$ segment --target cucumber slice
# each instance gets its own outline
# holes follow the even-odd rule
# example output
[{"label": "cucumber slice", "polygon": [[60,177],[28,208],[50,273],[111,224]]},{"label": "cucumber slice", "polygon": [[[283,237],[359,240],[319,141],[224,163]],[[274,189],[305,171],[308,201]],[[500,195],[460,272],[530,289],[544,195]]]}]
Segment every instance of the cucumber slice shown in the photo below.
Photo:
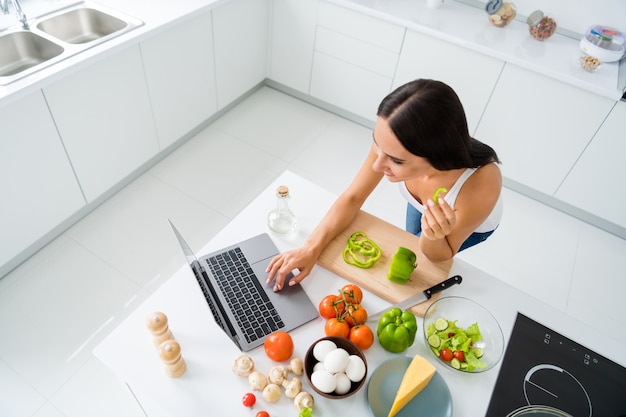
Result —
[{"label": "cucumber slice", "polygon": [[437,331],[442,331],[448,328],[448,322],[446,319],[442,318],[438,318],[435,322],[435,327]]},{"label": "cucumber slice", "polygon": [[481,358],[484,354],[484,353],[483,349],[479,348],[472,348],[472,351],[476,357],[477,358]]},{"label": "cucumber slice", "polygon": [[461,363],[459,359],[455,358],[454,358],[450,361],[450,365],[455,369],[460,369],[461,367]]},{"label": "cucumber slice", "polygon": [[434,334],[432,334],[432,335],[428,337],[428,342],[431,347],[435,348],[439,348],[441,344],[441,340],[438,335]]}]

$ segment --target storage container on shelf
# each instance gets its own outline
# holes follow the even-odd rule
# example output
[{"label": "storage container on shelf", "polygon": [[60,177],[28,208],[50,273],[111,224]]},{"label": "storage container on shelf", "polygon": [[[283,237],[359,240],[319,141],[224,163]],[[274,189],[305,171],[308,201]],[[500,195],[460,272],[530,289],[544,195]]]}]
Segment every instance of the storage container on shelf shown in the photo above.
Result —
[{"label": "storage container on shelf", "polygon": [[529,28],[529,32],[532,37],[537,40],[542,41],[547,39],[555,33],[557,28],[557,24],[556,20],[552,17],[546,14],[540,10],[536,10],[528,16],[527,21]]}]

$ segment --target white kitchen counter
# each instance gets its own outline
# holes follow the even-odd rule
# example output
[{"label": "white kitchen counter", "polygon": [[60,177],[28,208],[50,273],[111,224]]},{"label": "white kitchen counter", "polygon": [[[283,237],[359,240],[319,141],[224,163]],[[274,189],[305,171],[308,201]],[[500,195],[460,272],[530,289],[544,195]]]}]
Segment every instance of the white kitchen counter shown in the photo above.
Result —
[{"label": "white kitchen counter", "polygon": [[[249,417],[251,412],[240,404],[242,395],[250,390],[247,378],[235,376],[231,370],[232,362],[241,353],[215,323],[193,275],[187,266],[184,266],[95,348],[95,355],[126,382],[149,417],[161,416],[194,417],[207,414]],[[591,328],[564,313],[456,258],[450,274],[462,274],[463,284],[448,289],[443,295],[458,295],[472,299],[486,307],[498,320],[508,341],[518,311],[621,365],[626,365],[623,354],[625,346],[611,339],[610,335]],[[292,237],[272,237],[281,251],[301,245],[336,197],[290,172],[286,172],[278,178],[202,249],[194,248],[197,254],[203,254],[267,230],[265,223],[266,212],[275,204],[274,189],[280,184],[288,185],[293,194],[291,207],[298,217],[298,232]],[[453,402],[453,416],[460,417],[484,415],[501,365],[481,374],[461,373],[435,363],[421,335],[423,325],[419,322],[417,342],[403,354],[410,355],[419,354],[430,359],[450,388]],[[146,316],[155,311],[162,311],[168,316],[170,327],[181,348],[189,370],[181,377],[173,380],[163,374],[162,365],[145,324]],[[315,394],[315,416],[334,416],[344,414],[347,409],[354,416],[369,416],[365,386],[356,395],[340,401],[327,399]],[[302,284],[310,299],[316,304],[327,294],[335,293],[347,281],[318,266]],[[313,342],[324,335],[324,319],[319,318],[291,332],[295,345],[295,355],[302,357]],[[290,400],[284,397],[277,403],[269,405],[260,397],[254,411],[265,409],[273,416],[297,415]],[[382,361],[396,355],[383,350],[376,341],[365,353],[369,367],[369,376]],[[364,290],[363,306],[371,313],[387,307],[389,303]],[[259,370],[266,373],[273,364],[260,347],[249,352]],[[312,391],[303,380],[304,390]],[[181,266],[185,260],[181,250]]]},{"label": "white kitchen counter", "polygon": [[[582,70],[577,61],[579,54],[578,41],[558,34],[543,42],[536,41],[529,36],[526,23],[515,21],[504,28],[496,28],[490,24],[484,11],[453,0],[436,9],[428,8],[425,0],[327,0],[333,3],[377,17],[508,62],[618,101],[623,94],[618,88],[619,63],[605,63],[599,72],[591,73]],[[0,86],[0,99],[38,89],[56,80],[70,69],[75,69],[103,54],[118,50],[125,45],[135,43],[180,20],[230,1],[226,0],[187,0],[171,1],[161,0],[145,1],[97,0],[98,3],[142,20],[146,25],[6,86]],[[29,19],[77,2],[68,0],[22,0],[23,8]],[[0,29],[17,24],[12,10],[9,16],[0,15]],[[459,71],[465,71],[470,63],[459,62]]]}]

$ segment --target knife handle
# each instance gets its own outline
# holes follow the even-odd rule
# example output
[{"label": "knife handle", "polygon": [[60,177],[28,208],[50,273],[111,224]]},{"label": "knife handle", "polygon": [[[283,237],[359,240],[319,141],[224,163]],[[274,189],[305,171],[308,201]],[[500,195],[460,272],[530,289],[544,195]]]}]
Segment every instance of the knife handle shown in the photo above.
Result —
[{"label": "knife handle", "polygon": [[434,286],[427,289],[423,292],[429,300],[432,296],[432,295],[442,291],[453,285],[462,283],[462,277],[459,275],[455,275],[442,282],[437,284]]}]

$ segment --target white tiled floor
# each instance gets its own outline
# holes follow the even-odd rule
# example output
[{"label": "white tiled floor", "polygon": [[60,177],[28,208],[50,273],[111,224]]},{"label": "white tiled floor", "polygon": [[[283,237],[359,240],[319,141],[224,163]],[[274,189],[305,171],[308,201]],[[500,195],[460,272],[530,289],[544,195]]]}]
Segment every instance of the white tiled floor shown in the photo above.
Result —
[{"label": "white tiled floor", "polygon": [[[140,416],[144,415],[122,383],[90,353],[96,344],[184,262],[167,222],[167,217],[188,231],[196,224],[195,235],[185,235],[192,247],[201,247],[286,168],[335,193],[342,191],[359,167],[371,142],[370,130],[271,89],[265,86],[109,200],[3,279],[0,284],[0,417],[24,417]],[[615,339],[626,346],[622,301],[626,286],[621,260],[626,250],[626,242],[505,188],[505,215],[499,230],[488,241],[458,256],[503,280],[530,293],[586,323],[615,335]],[[392,185],[383,182],[364,208],[402,228],[405,204]]]}]

